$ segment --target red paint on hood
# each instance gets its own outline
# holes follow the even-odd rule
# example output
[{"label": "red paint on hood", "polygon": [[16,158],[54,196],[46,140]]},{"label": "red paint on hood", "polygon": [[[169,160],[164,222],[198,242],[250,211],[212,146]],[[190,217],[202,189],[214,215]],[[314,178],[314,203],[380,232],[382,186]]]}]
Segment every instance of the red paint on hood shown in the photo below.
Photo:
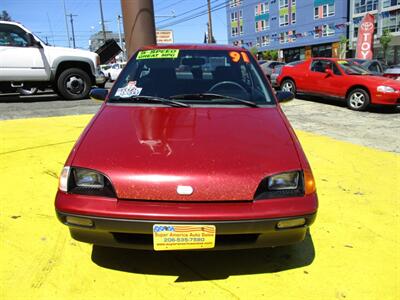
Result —
[{"label": "red paint on hood", "polygon": [[[252,200],[260,181],[268,175],[285,171],[302,169],[291,137],[277,107],[265,108],[215,107],[180,108],[119,105],[106,104],[84,138],[80,141],[72,165],[97,170],[107,175],[115,187],[118,198],[123,199],[168,200],[180,201]],[[177,185],[191,186],[194,190],[191,195],[177,195]]]}]

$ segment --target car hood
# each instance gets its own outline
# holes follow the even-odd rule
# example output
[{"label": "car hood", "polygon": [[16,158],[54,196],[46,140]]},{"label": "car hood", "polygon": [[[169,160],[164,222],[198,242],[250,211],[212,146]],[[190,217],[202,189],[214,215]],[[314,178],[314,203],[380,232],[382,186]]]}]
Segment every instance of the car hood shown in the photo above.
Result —
[{"label": "car hood", "polygon": [[[372,76],[362,76],[362,82],[364,83],[368,83],[369,85],[378,86],[383,85],[392,87],[396,89],[400,90],[400,82],[396,80],[388,78],[381,76],[376,76],[370,75]],[[355,75],[351,75],[349,76],[353,76]],[[359,77],[361,76],[356,76]]]},{"label": "car hood", "polygon": [[[114,186],[118,198],[123,199],[163,200],[178,201],[215,201],[252,200],[260,181],[268,175],[285,171],[301,169],[298,155],[291,136],[278,108],[207,107],[189,108],[151,107],[106,104],[77,146],[72,165],[97,170],[108,176]],[[189,186],[193,188],[192,195],[178,195],[177,186]]]}]

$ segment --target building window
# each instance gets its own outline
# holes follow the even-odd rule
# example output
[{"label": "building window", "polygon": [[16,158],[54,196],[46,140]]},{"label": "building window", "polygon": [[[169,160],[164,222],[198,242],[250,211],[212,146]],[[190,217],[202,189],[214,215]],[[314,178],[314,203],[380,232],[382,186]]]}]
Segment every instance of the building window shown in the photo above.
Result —
[{"label": "building window", "polygon": [[231,7],[236,7],[242,5],[242,1],[244,0],[230,0],[230,7],[233,8]]},{"label": "building window", "polygon": [[288,7],[288,4],[289,0],[279,0],[279,8],[284,8]]},{"label": "building window", "polygon": [[261,21],[256,21],[255,26],[256,33],[257,32],[263,31],[269,29],[269,24],[267,20],[259,20]]},{"label": "building window", "polygon": [[379,0],[355,0],[354,3],[354,12],[355,14],[368,12],[370,11],[377,10]]},{"label": "building window", "polygon": [[279,26],[281,27],[289,25],[289,15],[287,14],[283,14],[285,15],[280,15],[279,20]]},{"label": "building window", "polygon": [[330,17],[335,15],[335,5],[333,4],[327,4],[315,7],[314,8],[314,19],[320,19]]},{"label": "building window", "polygon": [[382,25],[382,31],[386,30],[387,29],[391,32],[400,32],[400,10],[396,10],[394,11],[386,12],[383,14]]},{"label": "building window", "polygon": [[334,28],[329,25],[323,25],[322,28],[322,36],[325,37],[331,36],[334,35],[335,31]]},{"label": "building window", "polygon": [[296,0],[292,0],[291,4],[292,6],[296,5]]},{"label": "building window", "polygon": [[296,23],[296,13],[294,12],[293,11],[292,16],[291,23],[294,24]]},{"label": "building window", "polygon": [[286,43],[294,42],[296,39],[296,31],[289,31],[287,32],[282,32],[281,31],[279,40],[281,44]]},{"label": "building window", "polygon": [[231,26],[231,36],[242,35],[243,33],[243,11],[241,10],[233,12],[230,14]]},{"label": "building window", "polygon": [[257,16],[265,14],[269,12],[269,2],[266,2],[258,4],[255,6],[255,16]]},{"label": "building window", "polygon": [[383,8],[387,8],[393,6],[400,5],[400,0],[384,0],[383,3]]},{"label": "building window", "polygon": [[260,47],[264,47],[269,45],[270,44],[270,40],[269,35],[264,35],[266,36],[257,37],[257,41],[256,46]]}]

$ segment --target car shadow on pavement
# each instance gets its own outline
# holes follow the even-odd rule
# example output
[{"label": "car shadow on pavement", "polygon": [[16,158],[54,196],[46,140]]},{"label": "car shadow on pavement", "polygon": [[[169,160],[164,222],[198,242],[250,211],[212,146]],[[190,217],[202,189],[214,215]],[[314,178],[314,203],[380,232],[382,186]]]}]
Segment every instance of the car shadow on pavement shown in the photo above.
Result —
[{"label": "car shadow on pavement", "polygon": [[[330,99],[313,96],[305,95],[296,95],[296,99],[314,102],[328,105],[340,107],[347,108],[346,102],[343,100]],[[398,106],[397,108],[393,106],[374,105],[369,107],[368,107],[366,111],[371,113],[388,114],[396,114],[400,113],[400,109]]]},{"label": "car shadow on pavement", "polygon": [[303,242],[294,245],[281,247],[245,250],[221,251],[158,252],[93,246],[92,257],[92,261],[100,267],[132,273],[150,275],[158,275],[177,276],[176,282],[181,282],[224,279],[234,275],[244,275],[272,273],[308,266],[312,263],[315,257],[315,250],[311,235],[308,232]]}]

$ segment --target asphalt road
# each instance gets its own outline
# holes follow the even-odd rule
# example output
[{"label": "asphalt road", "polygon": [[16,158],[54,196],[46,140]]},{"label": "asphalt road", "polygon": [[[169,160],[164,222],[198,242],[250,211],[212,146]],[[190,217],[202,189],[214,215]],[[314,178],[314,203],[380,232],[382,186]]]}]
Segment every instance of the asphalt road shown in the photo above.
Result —
[{"label": "asphalt road", "polygon": [[[366,112],[355,112],[346,108],[344,103],[307,97],[303,97],[282,105],[284,111],[295,130],[301,130],[331,137],[341,140],[386,151],[400,153],[400,109],[396,109],[381,107],[374,107]],[[98,110],[100,103],[89,100],[71,101],[66,101],[49,91],[33,96],[19,96],[15,94],[0,95],[0,120],[30,118],[85,114],[93,114]]]}]

